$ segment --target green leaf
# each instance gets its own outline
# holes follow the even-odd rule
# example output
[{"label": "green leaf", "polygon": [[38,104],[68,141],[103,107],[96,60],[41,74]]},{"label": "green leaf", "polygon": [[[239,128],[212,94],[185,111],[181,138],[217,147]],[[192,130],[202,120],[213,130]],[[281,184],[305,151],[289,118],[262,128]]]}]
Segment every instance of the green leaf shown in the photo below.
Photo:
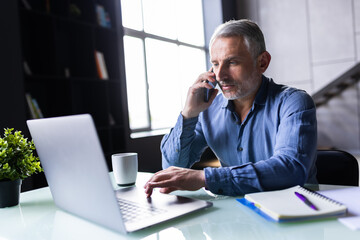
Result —
[{"label": "green leaf", "polygon": [[0,136],[0,180],[5,179],[15,180],[18,179],[23,179],[36,173],[42,172],[43,170],[40,164],[39,158],[33,155],[33,152],[36,150],[33,141],[28,141],[21,133],[21,131],[15,131],[13,134],[14,128],[8,128],[4,130],[4,136],[2,139]]}]

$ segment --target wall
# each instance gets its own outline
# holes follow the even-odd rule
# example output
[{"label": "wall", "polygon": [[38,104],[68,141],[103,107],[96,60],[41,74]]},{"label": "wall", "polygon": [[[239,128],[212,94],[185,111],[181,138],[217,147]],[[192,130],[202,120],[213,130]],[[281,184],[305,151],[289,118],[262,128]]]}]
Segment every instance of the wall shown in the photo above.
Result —
[{"label": "wall", "polygon": [[[360,0],[237,0],[238,18],[249,18],[255,20],[263,30],[268,50],[272,56],[272,60],[266,75],[272,77],[277,82],[304,89],[311,95],[336,78],[359,61],[360,55]],[[360,153],[359,108],[359,86],[353,86],[324,106],[318,108],[317,112],[319,137],[318,142],[319,147],[333,147],[347,150],[357,155]]]}]

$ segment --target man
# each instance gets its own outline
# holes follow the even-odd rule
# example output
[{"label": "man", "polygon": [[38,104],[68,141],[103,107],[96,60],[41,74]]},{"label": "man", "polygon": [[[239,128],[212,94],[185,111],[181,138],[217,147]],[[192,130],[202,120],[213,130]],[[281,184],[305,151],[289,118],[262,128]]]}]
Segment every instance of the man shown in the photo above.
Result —
[{"label": "man", "polygon": [[[252,192],[280,189],[296,185],[302,185],[306,182],[316,182],[315,176],[316,172],[315,165],[317,138],[316,110],[312,99],[306,92],[274,83],[272,79],[263,76],[272,58],[266,50],[263,34],[257,25],[249,20],[229,21],[219,26],[213,35],[210,44],[210,56],[213,67],[211,71],[201,74],[189,90],[185,106],[181,113],[175,126],[168,135],[164,136],[161,145],[163,160],[163,170],[155,174],[144,186],[146,194],[150,197],[154,188],[161,188],[160,192],[167,193],[177,190],[195,190],[205,187],[215,194],[232,195],[241,195]],[[213,151],[221,163],[221,168],[206,168],[202,170],[195,170],[189,169],[195,162],[199,161],[201,155],[208,145]],[[223,93],[218,95],[218,90],[214,91],[208,103],[204,101],[204,88],[211,89],[209,82],[215,83],[215,76]]]}]

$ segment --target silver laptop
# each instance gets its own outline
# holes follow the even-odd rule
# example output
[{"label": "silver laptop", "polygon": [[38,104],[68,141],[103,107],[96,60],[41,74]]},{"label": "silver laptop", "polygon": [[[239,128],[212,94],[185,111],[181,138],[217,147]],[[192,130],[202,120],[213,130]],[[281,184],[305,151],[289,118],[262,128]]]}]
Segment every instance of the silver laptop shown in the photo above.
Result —
[{"label": "silver laptop", "polygon": [[[33,139],[55,203],[61,209],[111,229],[122,233],[135,231],[178,217],[191,212],[212,206],[210,202],[160,193],[156,190],[150,198],[146,198],[143,187],[133,187],[114,190],[101,146],[97,134],[92,117],[88,114],[62,117],[28,120],[27,124]],[[135,215],[127,210],[128,206],[135,211]]]}]

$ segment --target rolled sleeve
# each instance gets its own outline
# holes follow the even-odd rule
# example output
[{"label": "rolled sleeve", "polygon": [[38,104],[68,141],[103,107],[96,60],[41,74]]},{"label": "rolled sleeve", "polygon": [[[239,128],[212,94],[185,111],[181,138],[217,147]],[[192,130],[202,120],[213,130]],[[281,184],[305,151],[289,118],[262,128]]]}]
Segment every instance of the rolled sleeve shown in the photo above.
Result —
[{"label": "rolled sleeve", "polygon": [[191,144],[195,136],[195,130],[198,119],[197,117],[189,119],[184,119],[181,113],[178,118],[175,126],[171,130],[169,134],[165,135],[162,140],[160,149],[162,153],[162,166],[164,170],[170,166],[187,167],[191,164],[189,157],[185,157],[190,150]]},{"label": "rolled sleeve", "polygon": [[258,176],[252,164],[245,164],[245,165],[234,167],[210,168],[209,167],[204,169],[205,175],[205,182],[207,189],[216,194],[235,196],[243,195],[247,193],[261,191],[263,190],[259,182]]},{"label": "rolled sleeve", "polygon": [[209,167],[204,169],[205,177],[205,182],[206,188],[212,192],[212,193],[224,195],[229,195],[226,193],[233,192],[230,184],[232,180],[231,179],[232,177],[230,172],[230,168],[224,168],[226,167],[218,168],[209,168]]}]

